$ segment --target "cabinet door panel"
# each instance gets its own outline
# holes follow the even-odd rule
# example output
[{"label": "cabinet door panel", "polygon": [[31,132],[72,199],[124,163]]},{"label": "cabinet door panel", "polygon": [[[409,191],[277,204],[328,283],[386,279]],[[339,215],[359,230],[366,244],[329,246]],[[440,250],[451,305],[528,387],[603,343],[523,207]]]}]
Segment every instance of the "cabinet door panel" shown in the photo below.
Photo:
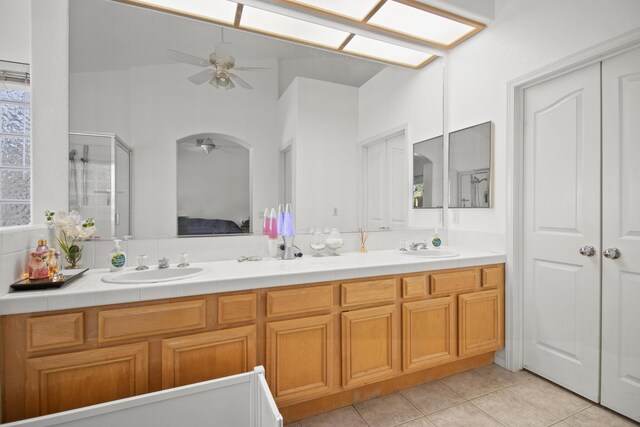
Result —
[{"label": "cabinet door panel", "polygon": [[403,370],[421,369],[449,362],[456,358],[456,341],[454,299],[450,297],[434,299],[407,303],[403,304]]},{"label": "cabinet door panel", "polygon": [[142,343],[29,359],[27,363],[26,411],[28,417],[39,416],[142,394],[148,392],[148,343]]},{"label": "cabinet door panel", "polygon": [[246,372],[252,369],[256,363],[256,326],[250,326],[242,327],[162,340],[162,384],[165,389],[194,383]]},{"label": "cabinet door panel", "polygon": [[333,331],[334,327],[333,316],[328,315],[268,323],[266,337],[266,355],[267,365],[266,370],[268,382],[278,404],[288,404],[323,395],[331,392],[333,385]]},{"label": "cabinet door panel", "polygon": [[348,388],[354,387],[392,376],[397,369],[398,349],[399,342],[396,330],[396,307],[392,305],[342,313],[342,356],[343,374],[342,379],[343,387]]},{"label": "cabinet door panel", "polygon": [[503,299],[499,290],[490,290],[486,291],[458,295],[458,316],[459,356],[469,356],[499,349],[503,346],[504,322]]}]

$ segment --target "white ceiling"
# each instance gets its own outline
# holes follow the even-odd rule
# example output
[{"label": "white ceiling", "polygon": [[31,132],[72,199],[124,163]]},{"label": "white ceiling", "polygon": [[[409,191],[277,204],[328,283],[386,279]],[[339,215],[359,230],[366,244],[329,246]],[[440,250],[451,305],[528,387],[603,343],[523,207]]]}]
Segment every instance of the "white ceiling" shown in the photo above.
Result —
[{"label": "white ceiling", "polygon": [[[108,0],[70,0],[70,73],[128,69],[133,66],[174,64],[164,56],[168,48],[203,57],[214,51],[215,45],[221,41],[221,27],[213,24],[149,10]],[[351,86],[359,87],[384,68],[384,64],[287,42],[233,29],[224,28],[225,42],[232,42],[232,54],[235,58],[237,66],[253,65],[262,60],[279,60],[279,92],[281,93],[296,76],[307,77]]]}]

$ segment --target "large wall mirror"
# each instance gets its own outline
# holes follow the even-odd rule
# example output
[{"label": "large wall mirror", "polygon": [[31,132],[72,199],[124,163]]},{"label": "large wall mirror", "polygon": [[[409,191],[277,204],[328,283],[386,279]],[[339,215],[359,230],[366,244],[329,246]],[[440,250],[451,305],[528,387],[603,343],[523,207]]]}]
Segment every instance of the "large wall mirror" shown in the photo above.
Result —
[{"label": "large wall mirror", "polygon": [[449,208],[492,208],[492,186],[493,128],[492,122],[488,122],[449,133]]},{"label": "large wall mirror", "polygon": [[[313,227],[336,227],[341,230],[432,227],[433,214],[413,210],[411,172],[414,143],[443,135],[443,58],[438,58],[418,71],[309,47],[209,23],[107,0],[70,0],[70,128],[73,132],[114,134],[132,149],[132,234],[137,238],[200,234],[261,233],[262,212],[287,200],[293,203],[298,233]],[[206,64],[211,54],[234,62],[231,76],[214,78]],[[379,180],[374,167],[392,164],[385,181]],[[202,147],[209,137],[218,148],[208,152]],[[390,161],[384,164],[381,147],[386,147]],[[393,197],[377,197],[386,192],[392,182]],[[435,190],[430,204],[441,206]]]}]

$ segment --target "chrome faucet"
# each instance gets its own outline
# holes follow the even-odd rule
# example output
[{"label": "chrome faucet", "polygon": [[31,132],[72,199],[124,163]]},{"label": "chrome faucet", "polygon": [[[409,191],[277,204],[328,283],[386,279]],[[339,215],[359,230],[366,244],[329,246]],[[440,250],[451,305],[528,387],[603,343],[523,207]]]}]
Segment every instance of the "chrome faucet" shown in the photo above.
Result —
[{"label": "chrome faucet", "polygon": [[416,243],[411,243],[410,246],[410,250],[414,251],[420,249],[426,249],[428,248],[427,243],[423,241],[424,242]]},{"label": "chrome faucet", "polygon": [[139,254],[136,259],[137,263],[137,266],[135,270],[140,271],[148,270],[149,268],[146,264],[148,257],[144,254]]},{"label": "chrome faucet", "polygon": [[169,259],[165,257],[162,258],[158,260],[158,267],[160,269],[164,269],[169,268]]}]

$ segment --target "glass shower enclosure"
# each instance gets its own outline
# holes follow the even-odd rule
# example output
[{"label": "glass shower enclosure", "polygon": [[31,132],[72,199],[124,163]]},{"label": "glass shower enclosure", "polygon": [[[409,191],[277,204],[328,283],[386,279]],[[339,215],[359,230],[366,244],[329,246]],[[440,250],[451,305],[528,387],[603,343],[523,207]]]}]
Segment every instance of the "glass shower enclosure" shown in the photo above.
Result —
[{"label": "glass shower enclosure", "polygon": [[109,238],[128,236],[132,234],[132,217],[131,213],[132,199],[132,149],[115,134],[80,132],[69,132],[69,211],[77,210],[83,218],[93,218],[96,226],[96,237]]}]

